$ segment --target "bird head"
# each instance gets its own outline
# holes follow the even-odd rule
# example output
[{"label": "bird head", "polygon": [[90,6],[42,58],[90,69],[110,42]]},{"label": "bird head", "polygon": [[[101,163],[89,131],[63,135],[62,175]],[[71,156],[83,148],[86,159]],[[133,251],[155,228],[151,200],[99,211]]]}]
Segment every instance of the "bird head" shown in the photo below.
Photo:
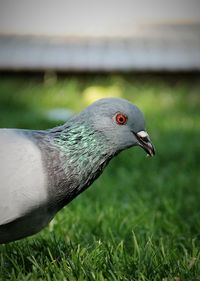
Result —
[{"label": "bird head", "polygon": [[139,146],[145,150],[148,155],[152,156],[156,153],[153,145],[148,134],[145,129],[145,124],[144,117],[141,111],[136,106],[124,99],[118,98],[105,98],[99,100],[95,102],[84,110],[79,117],[83,120],[87,120],[88,125],[93,127],[95,131],[99,132],[104,135],[109,144],[111,149],[112,147],[113,153],[117,153],[127,148],[134,146]]}]

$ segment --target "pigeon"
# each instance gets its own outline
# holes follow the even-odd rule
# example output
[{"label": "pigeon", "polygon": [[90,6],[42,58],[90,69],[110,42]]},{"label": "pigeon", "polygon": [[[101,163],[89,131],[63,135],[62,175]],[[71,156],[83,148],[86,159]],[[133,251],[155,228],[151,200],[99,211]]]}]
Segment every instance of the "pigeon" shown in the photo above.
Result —
[{"label": "pigeon", "polygon": [[100,175],[110,160],[120,152],[133,146],[140,146],[152,157],[155,153],[155,149],[145,129],[145,121],[142,113],[135,105],[124,99],[111,97],[98,100],[89,106],[80,113],[72,117],[63,125],[51,129],[45,130],[0,129],[0,243],[8,243],[35,234],[45,227],[52,219],[60,209],[61,209],[92,184]]}]

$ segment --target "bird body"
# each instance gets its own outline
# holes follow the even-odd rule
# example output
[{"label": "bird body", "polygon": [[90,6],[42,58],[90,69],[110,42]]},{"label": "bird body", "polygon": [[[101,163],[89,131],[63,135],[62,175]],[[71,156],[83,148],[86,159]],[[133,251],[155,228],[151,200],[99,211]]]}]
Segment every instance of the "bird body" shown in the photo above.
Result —
[{"label": "bird body", "polygon": [[140,132],[144,132],[144,121],[143,116],[137,107],[122,99],[110,98],[100,100],[93,104],[77,115],[73,117],[66,123],[62,126],[47,130],[41,131],[10,129],[0,129],[0,243],[4,243],[16,240],[33,234],[45,227],[58,211],[72,200],[89,186],[101,173],[110,160],[121,151],[129,147],[136,145],[142,146],[151,156],[155,153],[147,134],[141,135]]}]

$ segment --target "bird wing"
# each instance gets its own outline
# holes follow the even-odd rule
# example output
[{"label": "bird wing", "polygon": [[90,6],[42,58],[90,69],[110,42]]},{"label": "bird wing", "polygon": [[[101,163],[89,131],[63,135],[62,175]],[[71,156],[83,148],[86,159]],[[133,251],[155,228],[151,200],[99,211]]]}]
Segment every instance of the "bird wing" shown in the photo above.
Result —
[{"label": "bird wing", "polygon": [[47,191],[47,178],[42,160],[41,150],[37,146],[25,132],[21,130],[9,129],[0,129],[0,225],[5,224],[20,218],[39,206],[47,199],[48,192]]}]

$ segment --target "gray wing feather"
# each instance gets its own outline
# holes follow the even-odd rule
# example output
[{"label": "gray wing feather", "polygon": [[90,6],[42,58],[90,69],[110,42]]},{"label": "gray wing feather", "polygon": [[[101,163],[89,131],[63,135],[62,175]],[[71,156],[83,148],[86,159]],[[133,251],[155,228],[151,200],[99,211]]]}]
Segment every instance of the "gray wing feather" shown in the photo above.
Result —
[{"label": "gray wing feather", "polygon": [[23,131],[11,129],[0,129],[0,225],[6,224],[24,216],[47,200],[47,180],[42,161],[40,149],[37,146]]}]

